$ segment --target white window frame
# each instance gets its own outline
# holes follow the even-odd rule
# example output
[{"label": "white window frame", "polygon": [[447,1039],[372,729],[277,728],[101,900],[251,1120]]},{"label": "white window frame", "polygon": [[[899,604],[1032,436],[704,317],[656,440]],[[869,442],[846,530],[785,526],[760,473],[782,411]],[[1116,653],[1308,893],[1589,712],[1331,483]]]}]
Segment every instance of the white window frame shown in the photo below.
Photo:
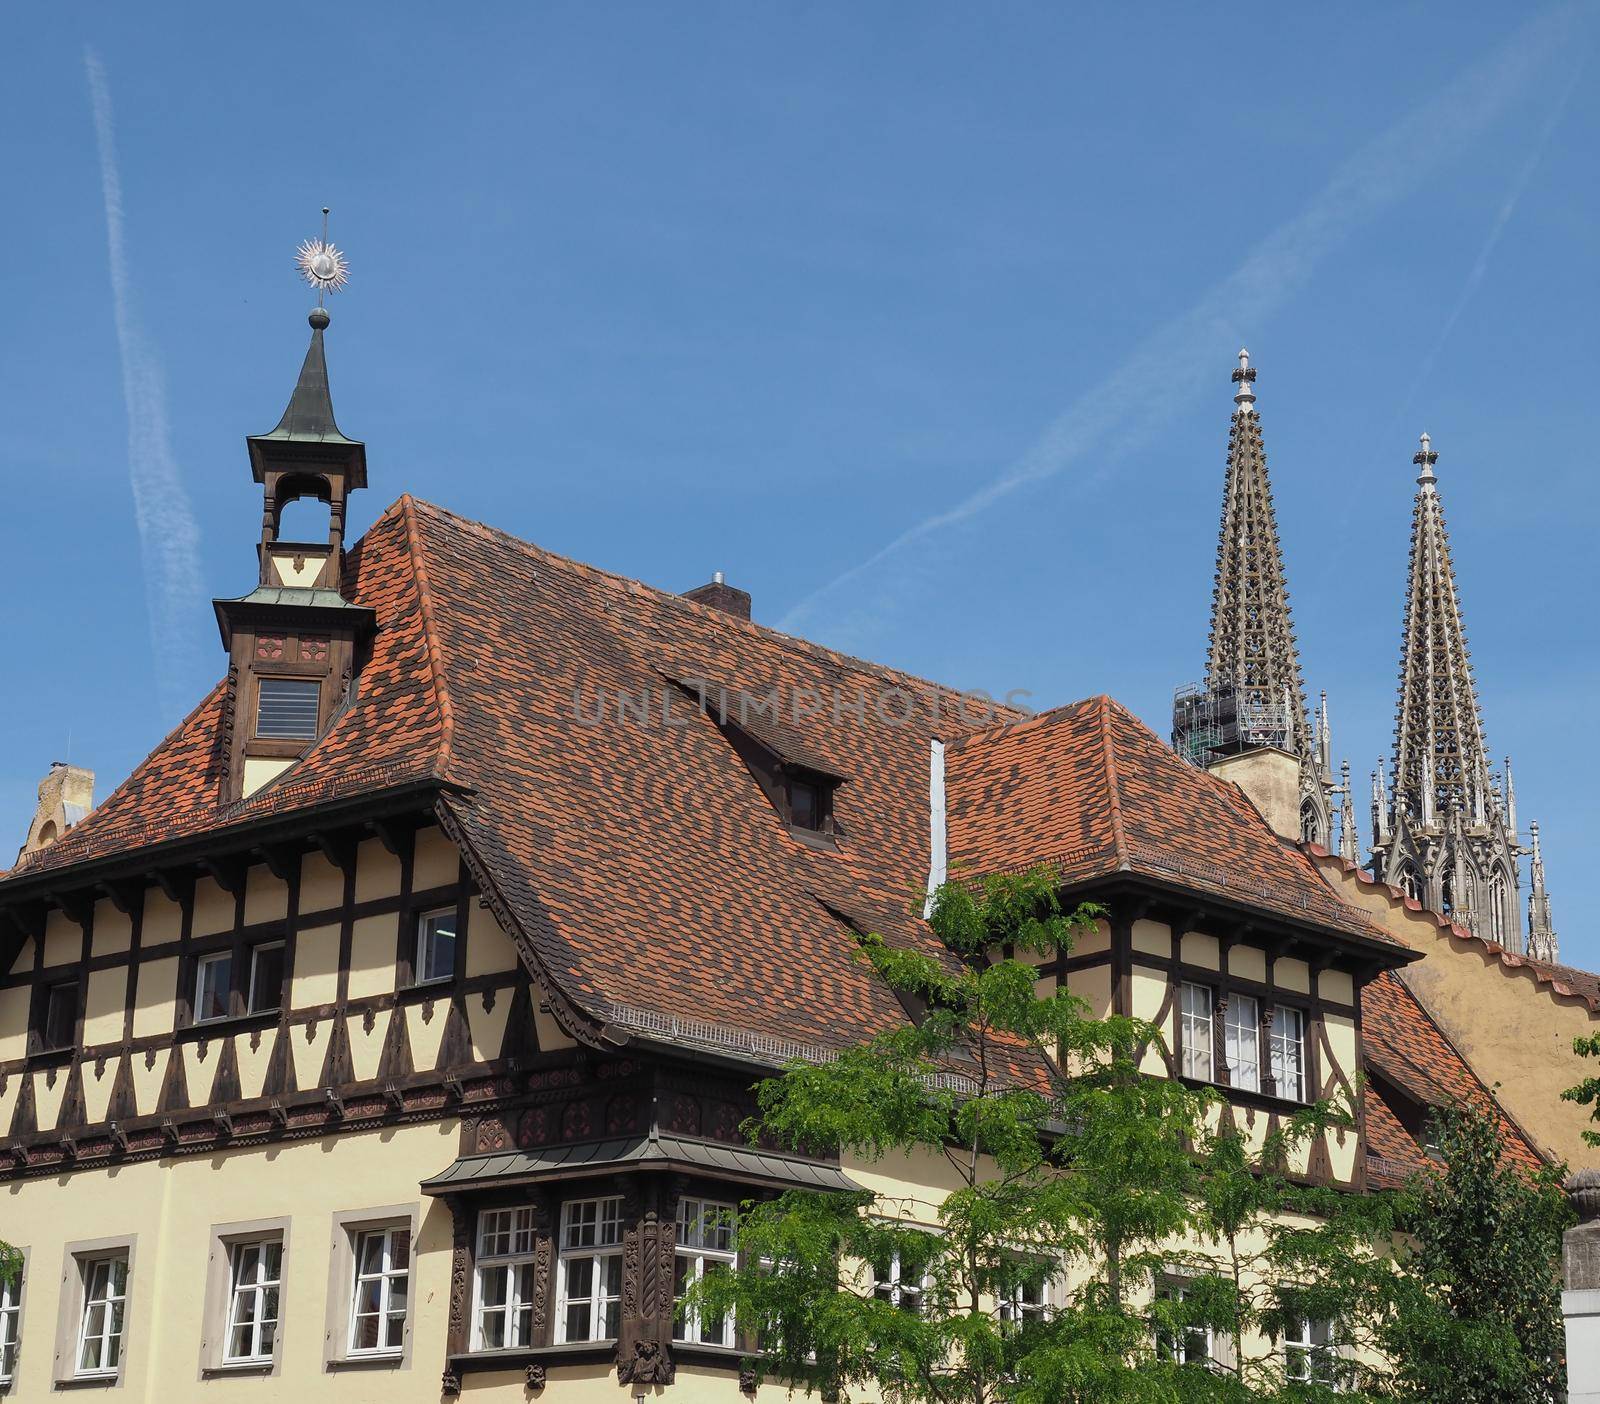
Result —
[{"label": "white window frame", "polygon": [[681,1306],[683,1290],[719,1266],[733,1267],[737,1262],[737,1236],[736,1205],[698,1197],[683,1197],[678,1206],[674,1272],[675,1294],[681,1304],[675,1309],[673,1339],[682,1343],[732,1347],[736,1344],[734,1315],[730,1312],[724,1317],[719,1335],[709,1335],[698,1310]]},{"label": "white window frame", "polygon": [[[281,1011],[283,1001],[283,987],[287,961],[287,943],[283,940],[273,940],[259,943],[249,948],[249,977],[245,1004],[247,1013],[264,1013]],[[280,971],[280,979],[273,1003],[269,1006],[258,1006],[256,1000],[259,974],[256,961],[262,952],[276,950],[283,952],[284,969]]]},{"label": "white window frame", "polygon": [[[1304,1011],[1294,1006],[1279,1005],[1275,1008],[1269,1044],[1269,1065],[1274,1081],[1275,1094],[1282,1099],[1304,1103],[1308,1100],[1307,1035],[1309,1021]],[[1285,1074],[1290,1065],[1291,1049],[1295,1074],[1292,1084]],[[1290,1025],[1295,1035],[1290,1037]]]},{"label": "white window frame", "polygon": [[22,1265],[16,1278],[0,1287],[0,1391],[6,1390],[13,1384],[20,1355],[20,1325],[25,1302],[28,1277],[28,1254],[24,1249]]},{"label": "white window frame", "polygon": [[[620,1320],[623,1223],[623,1208],[621,1196],[605,1196],[564,1202],[561,1207],[558,1247],[554,1342],[558,1344],[615,1340],[617,1332],[605,1330],[608,1311],[614,1310]],[[570,1307],[585,1306],[590,1314],[587,1334],[570,1334],[568,1315]],[[573,1270],[584,1265],[589,1269],[589,1292],[576,1298],[570,1294]],[[608,1291],[608,1279],[615,1264],[616,1291]]]},{"label": "white window frame", "polygon": [[[233,978],[231,950],[222,950],[201,955],[195,960],[193,1020],[195,1024],[216,1022],[229,1017],[232,1012],[231,997]],[[223,1012],[219,1014],[203,1014],[207,970],[224,963],[228,972],[226,986],[223,991]]]},{"label": "white window frame", "polygon": [[1184,980],[1180,990],[1182,1050],[1182,1072],[1185,1077],[1208,1082],[1214,1079],[1215,1058],[1214,1035],[1214,992],[1210,986]]},{"label": "white window frame", "polygon": [[[130,1349],[138,1350],[138,1338],[128,1329],[137,1278],[137,1234],[127,1234],[66,1243],[63,1252],[52,1366],[53,1383],[60,1388],[90,1381],[101,1387],[120,1388],[124,1381]],[[80,1339],[86,1319],[85,1298],[89,1279],[87,1267],[94,1262],[119,1256],[127,1262],[124,1295],[124,1320],[118,1363],[115,1369],[89,1373],[79,1373]]]},{"label": "white window frame", "polygon": [[[520,1294],[525,1277],[531,1278],[538,1250],[538,1211],[532,1205],[511,1205],[479,1210],[471,1337],[471,1350],[480,1351],[523,1349],[534,1343],[518,1334],[518,1322],[525,1319],[530,1333],[536,1305],[531,1295],[524,1299]],[[505,1318],[504,1341],[499,1346],[485,1345],[483,1322],[486,1314],[500,1315]],[[488,1306],[484,1303],[484,1282],[497,1275],[502,1275],[506,1292],[502,1303]]]},{"label": "white window frame", "polygon": [[1224,1025],[1225,1057],[1231,1088],[1259,1092],[1261,1084],[1260,1002],[1256,997],[1235,992],[1228,996]]},{"label": "white window frame", "polygon": [[[1205,1368],[1214,1370],[1219,1368],[1216,1333],[1211,1326],[1185,1326],[1179,1331],[1176,1338],[1166,1337],[1158,1330],[1156,1342],[1157,1352],[1162,1358],[1178,1364],[1202,1364]],[[1156,1292],[1157,1298],[1182,1302],[1188,1298],[1190,1283],[1185,1278],[1169,1275],[1158,1282]],[[1191,1354],[1192,1343],[1198,1340],[1203,1343],[1203,1352],[1198,1355]]]},{"label": "white window frame", "polygon": [[[455,971],[454,957],[462,937],[457,908],[453,906],[432,909],[417,914],[413,952],[414,965],[412,973],[414,985],[441,984],[453,979]],[[446,918],[452,926],[452,967],[442,975],[428,975],[427,950],[430,934],[430,922]]]},{"label": "white window frame", "polygon": [[[415,1267],[421,1211],[415,1202],[338,1211],[331,1216],[324,1321],[323,1365],[327,1371],[354,1370],[400,1371],[409,1368],[413,1339],[414,1309],[418,1281]],[[356,1254],[364,1234],[384,1230],[406,1230],[410,1233],[411,1271],[407,1287],[407,1310],[401,1347],[388,1350],[351,1350],[359,1261]]]},{"label": "white window frame", "polygon": [[890,1252],[887,1264],[888,1277],[880,1276],[878,1262],[868,1264],[873,1277],[871,1287],[874,1297],[900,1309],[921,1315],[931,1281],[926,1271],[919,1275],[914,1282],[907,1280],[901,1250],[896,1246]]},{"label": "white window frame", "polygon": [[[397,1357],[403,1354],[410,1320],[412,1265],[415,1245],[410,1221],[358,1227],[350,1230],[352,1261],[344,1355],[350,1359]],[[377,1317],[379,1324],[379,1345],[361,1346],[357,1344],[357,1328],[361,1317],[372,1314],[359,1312],[363,1284],[376,1281],[378,1285]],[[396,1281],[404,1281],[404,1304],[400,1310],[400,1340],[392,1345],[384,1339],[389,1324],[395,1315],[394,1290]],[[375,1238],[382,1238],[378,1270],[374,1272],[363,1271],[365,1242]],[[407,1244],[405,1265],[399,1269],[393,1266],[396,1235],[404,1235]]]},{"label": "white window frame", "polygon": [[[128,1331],[128,1303],[131,1274],[131,1254],[124,1248],[88,1254],[79,1258],[77,1264],[81,1277],[81,1292],[73,1358],[72,1376],[76,1379],[114,1379],[120,1377]],[[86,1365],[85,1358],[90,1342],[98,1342],[101,1348],[101,1364],[93,1366]],[[95,1296],[95,1275],[103,1266],[106,1270],[105,1294]],[[96,1307],[101,1309],[101,1329],[91,1336],[89,1328],[90,1318]],[[120,1292],[114,1288],[116,1264],[122,1265],[122,1283]],[[114,1332],[107,1328],[116,1313],[113,1308],[120,1308],[120,1324]],[[108,1367],[103,1361],[114,1343],[116,1362]]]},{"label": "white window frame", "polygon": [[[1002,1322],[1023,1324],[1031,1320],[1044,1321],[1054,1313],[1056,1276],[1053,1272],[1035,1281],[1016,1283],[998,1304],[998,1314]],[[1029,1292],[1036,1293],[1036,1297],[1030,1299]]]},{"label": "white window frame", "polygon": [[[1339,1358],[1337,1324],[1331,1320],[1312,1321],[1306,1317],[1293,1323],[1294,1335],[1286,1327],[1283,1344],[1285,1375],[1290,1382],[1322,1384],[1336,1392],[1342,1392],[1336,1363]],[[1319,1342],[1314,1340],[1316,1326],[1326,1327],[1326,1340]],[[1318,1378],[1317,1372],[1320,1363],[1326,1377]]]},{"label": "white window frame", "polygon": [[[224,1367],[270,1365],[275,1358],[283,1325],[286,1245],[283,1232],[276,1232],[235,1239],[228,1243],[228,1304],[220,1353],[220,1362]],[[253,1301],[253,1317],[247,1328],[253,1349],[236,1354],[233,1348],[235,1331],[245,1324],[240,1319],[240,1306],[247,1298]],[[270,1319],[273,1339],[265,1351],[261,1350],[263,1327],[270,1323],[265,1314],[265,1305],[270,1293],[276,1293],[276,1310]],[[245,1254],[254,1251],[257,1268],[254,1278],[247,1282],[242,1277]],[[266,1270],[268,1248],[276,1248],[277,1260],[275,1270],[269,1274]]]}]

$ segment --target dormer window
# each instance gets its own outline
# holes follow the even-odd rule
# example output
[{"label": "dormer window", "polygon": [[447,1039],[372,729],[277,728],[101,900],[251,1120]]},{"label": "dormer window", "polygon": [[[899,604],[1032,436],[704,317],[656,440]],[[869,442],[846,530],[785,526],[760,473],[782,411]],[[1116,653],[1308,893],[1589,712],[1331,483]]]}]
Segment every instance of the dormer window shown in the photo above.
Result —
[{"label": "dormer window", "polygon": [[785,793],[787,802],[789,823],[794,828],[820,833],[832,832],[832,783],[820,775],[788,769],[785,776]]},{"label": "dormer window", "polygon": [[258,739],[309,740],[317,735],[320,681],[314,678],[285,678],[263,677],[259,679],[259,696],[256,735]]}]

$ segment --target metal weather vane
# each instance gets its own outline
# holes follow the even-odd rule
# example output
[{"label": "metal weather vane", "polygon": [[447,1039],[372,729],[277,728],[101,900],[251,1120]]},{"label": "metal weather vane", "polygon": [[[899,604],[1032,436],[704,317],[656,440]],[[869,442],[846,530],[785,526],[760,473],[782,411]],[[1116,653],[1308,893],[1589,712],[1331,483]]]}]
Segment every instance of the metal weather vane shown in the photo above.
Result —
[{"label": "metal weather vane", "polygon": [[346,283],[348,276],[348,264],[343,252],[327,240],[327,226],[329,207],[323,207],[323,229],[321,239],[304,241],[297,251],[296,262],[302,277],[318,291],[318,307],[322,306],[325,295],[339,291]]}]

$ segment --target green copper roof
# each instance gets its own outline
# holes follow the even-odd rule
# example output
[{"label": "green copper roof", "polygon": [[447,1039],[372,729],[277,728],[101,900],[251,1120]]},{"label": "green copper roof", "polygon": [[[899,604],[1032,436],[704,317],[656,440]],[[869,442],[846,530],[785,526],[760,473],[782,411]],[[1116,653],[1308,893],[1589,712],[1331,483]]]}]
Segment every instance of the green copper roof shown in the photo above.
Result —
[{"label": "green copper roof", "polygon": [[335,422],[328,379],[322,330],[328,323],[327,314],[319,309],[311,315],[312,337],[295,389],[277,427],[268,434],[254,437],[266,441],[313,443],[354,446],[360,442],[344,437]]},{"label": "green copper roof", "polygon": [[340,431],[334,419],[322,335],[330,320],[325,310],[318,308],[311,313],[312,338],[296,386],[279,424],[269,433],[246,438],[256,479],[263,482],[268,468],[291,471],[302,466],[314,474],[323,473],[331,463],[346,475],[347,486],[353,490],[366,486],[365,448],[361,441],[350,439]]},{"label": "green copper roof", "polygon": [[371,611],[349,603],[335,590],[325,588],[272,586],[262,585],[243,597],[226,602],[250,605],[289,607],[310,607],[345,610],[367,613]]}]

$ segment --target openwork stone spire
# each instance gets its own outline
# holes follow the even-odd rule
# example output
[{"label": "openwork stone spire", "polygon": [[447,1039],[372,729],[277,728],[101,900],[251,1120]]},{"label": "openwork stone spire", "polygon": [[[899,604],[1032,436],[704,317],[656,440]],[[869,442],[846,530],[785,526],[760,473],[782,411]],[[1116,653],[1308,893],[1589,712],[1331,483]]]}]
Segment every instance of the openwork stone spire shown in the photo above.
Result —
[{"label": "openwork stone spire", "polygon": [[1287,749],[1310,759],[1314,752],[1270,483],[1253,387],[1257,373],[1243,349],[1233,375],[1235,411],[1231,426],[1213,597],[1206,682],[1211,689],[1227,681],[1237,689],[1240,706],[1275,714],[1286,707]]},{"label": "openwork stone spire", "polygon": [[1518,845],[1509,777],[1503,792],[1491,773],[1435,470],[1438,456],[1425,432],[1413,461],[1418,470],[1402,641],[1392,783],[1385,808],[1375,793],[1374,871],[1479,935],[1520,951]]},{"label": "openwork stone spire", "polygon": [[1308,710],[1254,388],[1257,372],[1244,349],[1232,377],[1235,389],[1214,584],[1204,698],[1181,697],[1175,711],[1174,741],[1190,758],[1207,764],[1194,739],[1204,734],[1197,722],[1204,708],[1230,721],[1236,707],[1237,729],[1225,742],[1237,749],[1274,745],[1298,757],[1301,767],[1301,837],[1331,847],[1333,777],[1325,698],[1313,729]]},{"label": "openwork stone spire", "polygon": [[1546,888],[1539,825],[1533,821],[1530,825],[1531,843],[1531,890],[1529,902],[1529,922],[1528,953],[1533,957],[1554,963],[1559,960],[1557,937],[1552,925],[1549,897]]}]

